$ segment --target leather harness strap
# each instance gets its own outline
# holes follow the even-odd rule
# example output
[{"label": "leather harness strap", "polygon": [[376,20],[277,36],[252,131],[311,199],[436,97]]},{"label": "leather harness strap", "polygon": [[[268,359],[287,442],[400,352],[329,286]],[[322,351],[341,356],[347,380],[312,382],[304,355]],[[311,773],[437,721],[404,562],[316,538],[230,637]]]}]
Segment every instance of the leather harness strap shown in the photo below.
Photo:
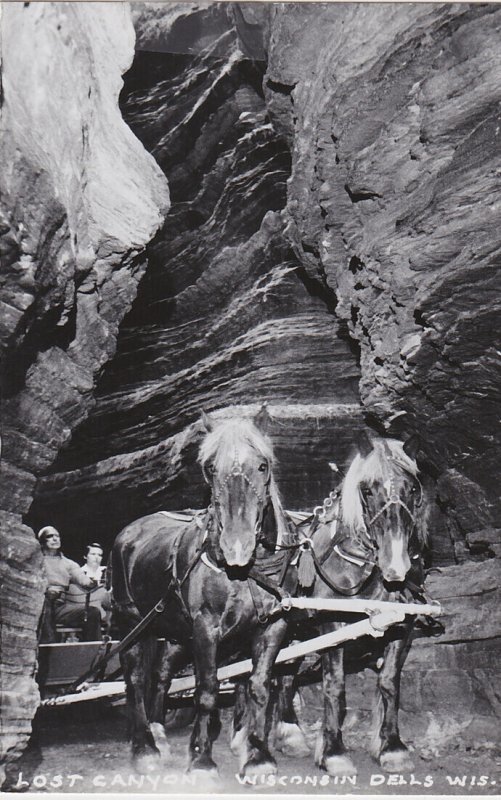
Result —
[{"label": "leather harness strap", "polygon": [[[264,625],[280,605],[265,613],[261,597],[257,589],[257,584],[281,601],[289,594],[282,586],[297,546],[289,546],[275,554],[258,560],[249,572],[247,583],[253,600],[259,622]],[[273,576],[277,576],[276,580]]]},{"label": "leather harness strap", "polygon": [[172,586],[170,585],[168,590],[161,599],[120,642],[101,657],[96,664],[80,676],[68,687],[64,691],[65,694],[73,692],[84,682],[95,676],[111,659],[115,655],[120,653],[135,642],[142,632],[158,614],[162,613],[165,607],[165,603],[171,591]]},{"label": "leather harness strap", "polygon": [[312,547],[311,552],[316,570],[323,582],[334,592],[350,597],[358,593],[372,574],[375,566],[372,562],[366,562],[362,570],[362,574],[360,582],[350,588],[341,587],[339,584],[334,584],[322,567],[323,559],[322,562],[319,561],[313,548]]}]

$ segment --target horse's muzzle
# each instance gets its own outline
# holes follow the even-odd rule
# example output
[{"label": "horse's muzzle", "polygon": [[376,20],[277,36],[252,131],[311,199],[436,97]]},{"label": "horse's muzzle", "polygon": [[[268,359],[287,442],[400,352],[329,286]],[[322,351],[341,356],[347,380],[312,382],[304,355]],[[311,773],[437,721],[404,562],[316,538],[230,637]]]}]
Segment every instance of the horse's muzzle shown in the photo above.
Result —
[{"label": "horse's muzzle", "polygon": [[383,578],[386,583],[391,584],[400,584],[405,582],[409,569],[408,571],[403,565],[401,569],[388,568],[382,571]]},{"label": "horse's muzzle", "polygon": [[220,544],[225,560],[228,566],[233,567],[246,567],[252,560],[254,556],[257,538],[253,537],[253,541],[249,542],[248,540],[244,543],[238,539],[232,539],[230,543],[221,539]]}]

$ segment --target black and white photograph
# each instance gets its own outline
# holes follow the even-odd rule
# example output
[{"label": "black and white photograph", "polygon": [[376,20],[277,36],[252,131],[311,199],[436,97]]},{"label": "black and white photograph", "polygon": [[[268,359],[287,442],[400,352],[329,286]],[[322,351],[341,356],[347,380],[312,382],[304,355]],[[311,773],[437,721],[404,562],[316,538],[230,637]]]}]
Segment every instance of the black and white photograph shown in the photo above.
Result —
[{"label": "black and white photograph", "polygon": [[0,200],[0,794],[160,796],[500,796],[501,787],[501,4],[430,2],[8,2],[0,8],[1,81]]}]

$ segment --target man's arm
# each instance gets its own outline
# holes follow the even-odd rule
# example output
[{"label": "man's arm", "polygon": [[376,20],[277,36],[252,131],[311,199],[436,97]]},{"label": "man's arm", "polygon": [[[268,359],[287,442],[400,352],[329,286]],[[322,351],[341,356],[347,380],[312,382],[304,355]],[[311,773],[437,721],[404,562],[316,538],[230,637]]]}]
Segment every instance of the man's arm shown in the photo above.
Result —
[{"label": "man's arm", "polygon": [[94,588],[96,585],[96,581],[86,575],[81,567],[75,562],[69,559],[65,559],[67,564],[70,577],[70,583],[74,583],[83,588],[88,589]]}]

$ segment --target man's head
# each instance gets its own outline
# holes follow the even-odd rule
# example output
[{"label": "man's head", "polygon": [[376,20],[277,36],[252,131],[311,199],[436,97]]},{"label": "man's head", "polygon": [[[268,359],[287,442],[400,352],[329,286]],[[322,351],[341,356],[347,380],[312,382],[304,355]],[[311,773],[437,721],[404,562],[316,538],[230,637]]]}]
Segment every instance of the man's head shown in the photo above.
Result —
[{"label": "man's head", "polygon": [[56,528],[52,526],[44,526],[38,533],[38,539],[43,549],[52,552],[56,552],[60,550],[61,546],[61,542],[60,535]]},{"label": "man's head", "polygon": [[87,552],[85,556],[85,560],[88,567],[96,568],[100,566],[102,561],[103,555],[103,550],[102,546],[98,543],[93,543],[87,546]]}]

